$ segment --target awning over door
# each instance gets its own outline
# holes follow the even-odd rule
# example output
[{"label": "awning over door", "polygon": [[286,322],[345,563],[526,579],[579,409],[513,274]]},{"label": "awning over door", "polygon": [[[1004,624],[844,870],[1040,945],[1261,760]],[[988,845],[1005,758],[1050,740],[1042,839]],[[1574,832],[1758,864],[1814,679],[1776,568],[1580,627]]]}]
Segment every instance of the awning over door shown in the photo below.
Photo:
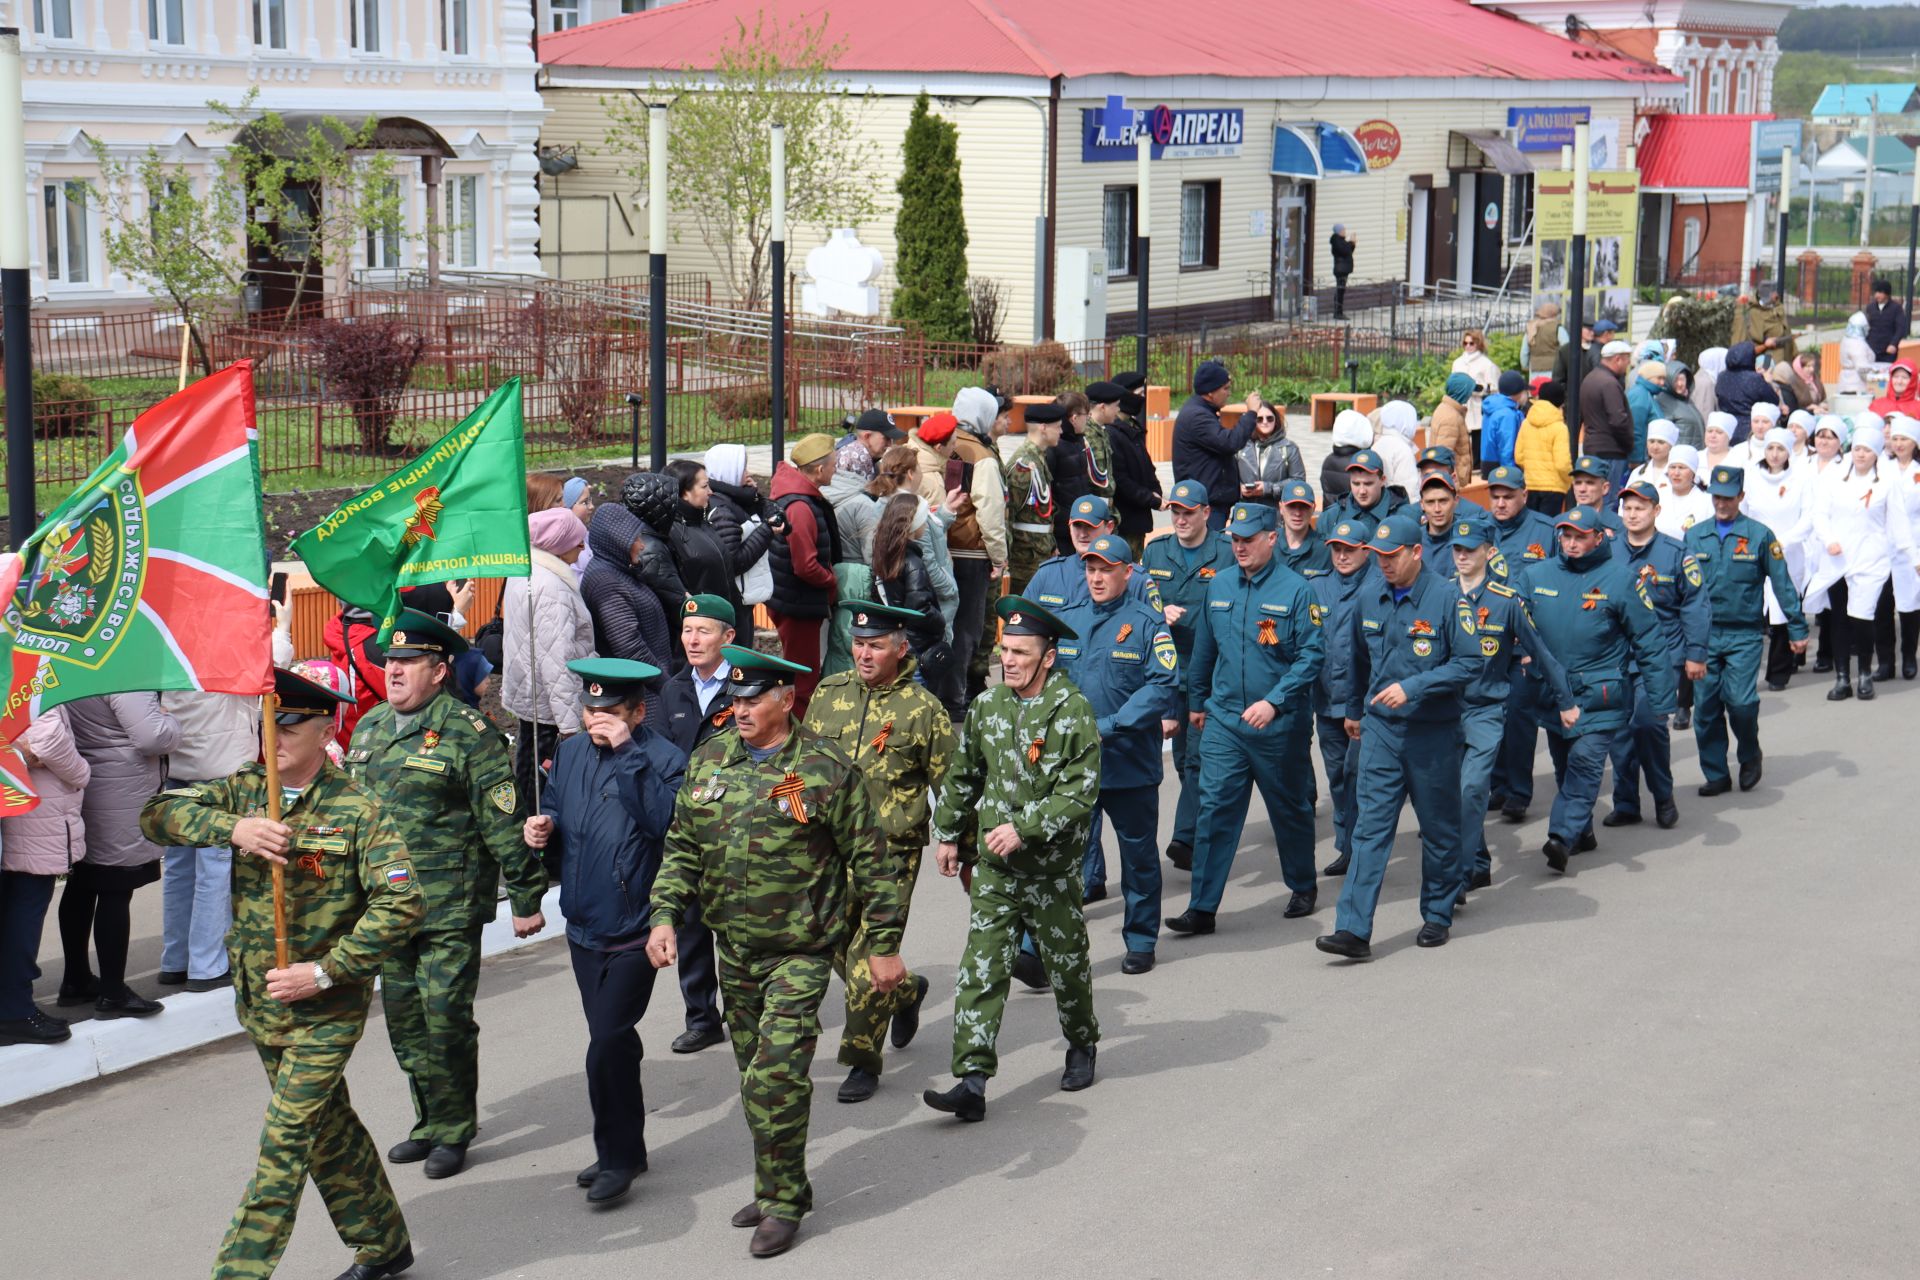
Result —
[{"label": "awning over door", "polygon": [[1486,131],[1455,131],[1455,135],[1479,150],[1490,166],[1500,173],[1510,175],[1524,175],[1533,173],[1534,169],[1520,150],[1501,133]]},{"label": "awning over door", "polygon": [[1364,150],[1351,131],[1321,120],[1277,124],[1275,128],[1270,172],[1274,175],[1316,179],[1364,176],[1368,171]]}]

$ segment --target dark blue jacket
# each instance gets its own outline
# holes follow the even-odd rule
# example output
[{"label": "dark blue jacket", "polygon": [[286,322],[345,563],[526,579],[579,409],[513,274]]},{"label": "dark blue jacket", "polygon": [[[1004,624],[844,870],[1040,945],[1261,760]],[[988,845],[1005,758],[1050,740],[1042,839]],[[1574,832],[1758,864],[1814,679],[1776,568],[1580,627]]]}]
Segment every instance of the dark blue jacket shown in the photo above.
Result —
[{"label": "dark blue jacket", "polygon": [[1350,575],[1343,576],[1336,570],[1320,576],[1311,581],[1320,613],[1323,632],[1328,639],[1322,670],[1314,688],[1313,703],[1316,716],[1337,717],[1343,714],[1344,706],[1336,706],[1331,698],[1345,667],[1347,645],[1338,642],[1350,625],[1350,614],[1358,593],[1371,581],[1377,581],[1380,576],[1376,560],[1370,555],[1360,569]]},{"label": "dark blue jacket", "polygon": [[1753,405],[1760,402],[1778,403],[1778,396],[1765,376],[1757,371],[1756,349],[1752,342],[1739,342],[1728,348],[1725,370],[1715,378],[1714,388],[1718,409],[1732,415],[1737,420],[1731,436],[1731,444],[1741,444],[1751,435],[1750,415]]},{"label": "dark blue jacket", "polygon": [[1317,530],[1310,529],[1298,549],[1288,547],[1285,528],[1279,530],[1275,548],[1275,557],[1302,577],[1311,580],[1333,572],[1331,554]]},{"label": "dark blue jacket", "polygon": [[1364,527],[1376,526],[1388,516],[1410,504],[1393,489],[1383,487],[1380,496],[1371,508],[1361,509],[1350,494],[1324,510],[1318,521],[1318,528],[1332,530],[1342,521],[1350,520]]},{"label": "dark blue jacket", "polygon": [[563,738],[541,797],[541,812],[555,821],[547,852],[559,854],[561,873],[561,909],[567,920],[568,940],[587,949],[609,950],[639,942],[649,931],[651,889],[662,860],[664,841],[688,757],[643,724],[617,751],[600,748],[585,731]]},{"label": "dark blue jacket", "polygon": [[[1344,705],[1347,720],[1370,718],[1393,722],[1431,722],[1459,718],[1462,694],[1483,665],[1473,618],[1454,584],[1423,567],[1403,600],[1397,602],[1384,575],[1375,575],[1356,596],[1342,639],[1347,665],[1334,691],[1336,705]],[[1409,700],[1396,709],[1372,701],[1376,693],[1398,682]]]},{"label": "dark blue jacket", "polygon": [[[1038,565],[1021,594],[1058,615],[1092,601],[1081,558],[1076,553],[1051,556]],[[1163,606],[1153,576],[1136,568],[1129,578],[1128,595],[1158,614]]]},{"label": "dark blue jacket", "polygon": [[1158,612],[1126,593],[1104,604],[1090,600],[1069,610],[1063,619],[1079,638],[1059,640],[1057,650],[1065,670],[1093,707],[1102,744],[1100,784],[1102,788],[1157,786],[1163,775],[1161,720],[1175,718],[1179,697],[1179,665],[1171,634]]},{"label": "dark blue jacket", "polygon": [[1496,562],[1508,577],[1514,569],[1527,569],[1534,563],[1550,559],[1556,555],[1557,535],[1552,518],[1530,508],[1524,508],[1510,521],[1493,520],[1497,553]]},{"label": "dark blue jacket", "polygon": [[[1566,669],[1568,681],[1582,716],[1567,736],[1612,733],[1627,724],[1632,710],[1626,679],[1631,665],[1637,661],[1655,716],[1671,715],[1676,707],[1675,668],[1667,658],[1657,613],[1625,562],[1604,547],[1587,556],[1572,559],[1562,554],[1528,568],[1528,602],[1534,622],[1550,650]],[[1557,714],[1536,705],[1536,719],[1554,731],[1561,732]]]},{"label": "dark blue jacket", "polygon": [[1198,395],[1193,395],[1180,407],[1174,423],[1172,457],[1174,477],[1180,481],[1190,480],[1204,484],[1213,507],[1226,507],[1238,498],[1239,485],[1236,455],[1252,436],[1255,425],[1255,414],[1242,413],[1231,430],[1222,425],[1217,411]]},{"label": "dark blue jacket", "polygon": [[1679,539],[1656,531],[1648,544],[1635,549],[1623,534],[1615,546],[1654,606],[1671,662],[1706,662],[1711,611],[1699,564]]},{"label": "dark blue jacket", "polygon": [[1277,555],[1249,577],[1237,564],[1213,578],[1202,618],[1196,619],[1197,636],[1187,681],[1189,707],[1237,724],[1240,714],[1255,701],[1267,701],[1281,713],[1306,709],[1324,659],[1324,634],[1314,593],[1307,581],[1281,563]]}]

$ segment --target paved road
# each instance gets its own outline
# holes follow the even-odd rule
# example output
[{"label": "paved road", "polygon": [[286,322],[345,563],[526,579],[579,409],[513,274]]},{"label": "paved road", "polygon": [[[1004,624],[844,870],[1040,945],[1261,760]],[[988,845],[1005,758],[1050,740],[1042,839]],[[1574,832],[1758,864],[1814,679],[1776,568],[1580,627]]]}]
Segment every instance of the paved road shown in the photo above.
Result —
[{"label": "paved road", "polygon": [[[1474,896],[1445,949],[1418,951],[1410,821],[1384,894],[1371,965],[1330,964],[1310,939],[1330,926],[1331,881],[1316,918],[1282,921],[1283,888],[1265,824],[1251,822],[1216,937],[1163,940],[1156,972],[1122,978],[1116,901],[1091,912],[1102,1047],[1099,1084],[1076,1096],[1056,1092],[1062,1047],[1046,996],[1013,999],[987,1123],[963,1128],[922,1108],[918,1091],[945,1080],[952,980],[965,922],[958,890],[926,873],[906,951],[934,988],[921,1040],[891,1061],[879,1097],[859,1108],[837,1105],[831,1046],[819,1061],[812,1154],[818,1208],[782,1269],[793,1275],[976,1276],[1042,1269],[1057,1276],[1320,1275],[1451,1277],[1912,1277],[1919,1243],[1920,1128],[1911,1095],[1920,865],[1911,852],[1915,685],[1896,685],[1874,704],[1826,704],[1810,675],[1766,703],[1767,779],[1755,794],[1699,801],[1690,742],[1684,749],[1681,828],[1613,831],[1563,879],[1545,872],[1541,820],[1495,828],[1496,886]],[[482,1132],[468,1173],[441,1184],[395,1169],[425,1278],[748,1275],[745,1236],[725,1220],[750,1194],[750,1151],[723,1049],[684,1059],[662,1052],[680,1016],[667,985],[645,1023],[653,1166],[623,1207],[590,1213],[570,1179],[592,1157],[579,1063],[585,1040],[563,948],[550,943],[489,963],[483,982]],[[249,1170],[266,1091],[252,1051],[235,1041],[0,1113],[0,1205],[10,1275],[58,1278],[203,1275]],[[357,1105],[383,1147],[405,1134],[407,1098],[377,1017],[349,1073]],[[282,1275],[331,1277],[345,1262],[317,1198],[310,1194]],[[1168,873],[1172,909],[1183,903],[1185,875]]]}]

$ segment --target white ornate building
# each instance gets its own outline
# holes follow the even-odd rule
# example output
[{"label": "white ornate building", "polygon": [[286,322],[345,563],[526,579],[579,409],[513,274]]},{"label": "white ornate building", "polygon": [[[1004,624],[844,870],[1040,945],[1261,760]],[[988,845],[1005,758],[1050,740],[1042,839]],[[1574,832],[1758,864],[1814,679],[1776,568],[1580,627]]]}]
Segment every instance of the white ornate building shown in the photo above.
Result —
[{"label": "white ornate building", "polygon": [[[260,105],[283,113],[395,118],[419,122],[446,144],[441,190],[440,260],[448,268],[538,273],[537,138],[546,111],[535,89],[534,12],[526,0],[0,0],[0,23],[21,29],[36,306],[83,314],[146,306],[145,290],[107,267],[101,244],[98,210],[89,206],[82,183],[99,177],[90,138],[131,164],[152,144],[206,182],[229,138],[210,121],[209,99],[235,106],[254,88]],[[390,241],[376,237],[355,249],[355,267],[383,272],[422,265],[427,195],[416,162],[397,162],[409,235]]]}]

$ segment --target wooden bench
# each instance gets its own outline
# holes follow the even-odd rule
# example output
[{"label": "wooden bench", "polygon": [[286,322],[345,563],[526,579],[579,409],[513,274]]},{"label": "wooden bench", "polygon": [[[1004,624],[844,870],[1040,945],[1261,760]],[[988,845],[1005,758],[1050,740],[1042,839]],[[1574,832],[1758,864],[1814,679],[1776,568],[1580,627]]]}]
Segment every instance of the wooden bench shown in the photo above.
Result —
[{"label": "wooden bench", "polygon": [[1335,417],[1342,408],[1351,408],[1365,415],[1378,407],[1378,396],[1369,393],[1315,393],[1311,397],[1311,429],[1315,432],[1332,430]]},{"label": "wooden bench", "polygon": [[893,417],[896,427],[909,433],[914,432],[923,421],[937,413],[950,412],[949,408],[937,406],[905,406],[903,407],[889,407],[886,411]]}]

